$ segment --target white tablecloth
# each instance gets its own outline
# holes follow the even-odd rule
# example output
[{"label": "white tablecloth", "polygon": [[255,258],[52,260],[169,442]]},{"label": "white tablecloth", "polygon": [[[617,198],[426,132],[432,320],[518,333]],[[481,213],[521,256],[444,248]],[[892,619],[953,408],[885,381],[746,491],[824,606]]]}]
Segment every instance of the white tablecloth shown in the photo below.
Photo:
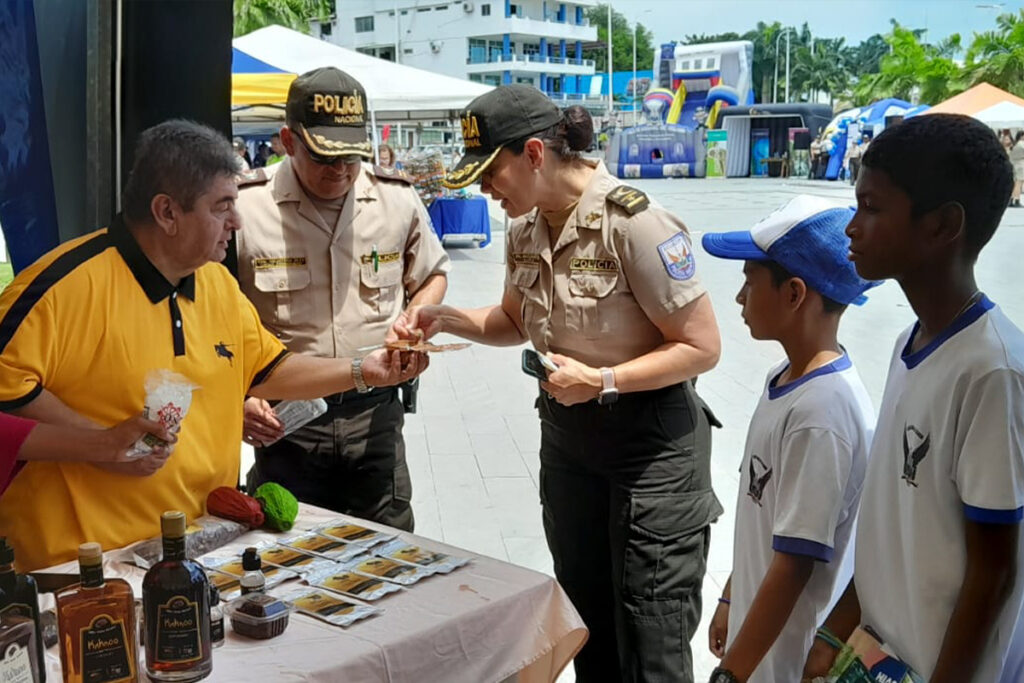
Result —
[{"label": "white tablecloth", "polygon": [[[552,682],[581,648],[588,634],[584,624],[557,582],[549,576],[407,533],[399,533],[402,538],[430,549],[472,558],[471,563],[447,575],[433,576],[375,603],[384,613],[343,629],[295,612],[284,635],[262,642],[235,635],[226,620],[226,644],[214,650],[214,668],[208,682],[229,682],[406,683],[484,683],[511,680],[527,683]],[[106,577],[119,576],[130,582],[138,598],[141,594],[142,569],[108,559],[105,565]],[[295,530],[311,528],[340,515],[303,504]],[[218,554],[274,538],[274,534],[255,530],[223,548]],[[56,646],[47,653],[48,680],[61,680],[59,658]],[[270,592],[280,595],[303,585],[291,580]],[[77,563],[68,563],[49,571],[77,571]],[[367,527],[388,530],[381,526],[354,519]],[[53,599],[43,595],[44,606]]]}]

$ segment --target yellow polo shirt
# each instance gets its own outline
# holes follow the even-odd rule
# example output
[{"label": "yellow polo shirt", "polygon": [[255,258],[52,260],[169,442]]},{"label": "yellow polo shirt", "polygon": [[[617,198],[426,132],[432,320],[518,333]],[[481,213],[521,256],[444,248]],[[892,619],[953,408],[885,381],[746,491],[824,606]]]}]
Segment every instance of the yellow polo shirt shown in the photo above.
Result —
[{"label": "yellow polo shirt", "polygon": [[220,485],[234,486],[238,482],[244,399],[251,386],[261,383],[286,355],[283,345],[262,327],[254,309],[227,270],[219,264],[207,264],[175,286],[168,282],[145,256],[119,218],[110,227],[59,246],[17,276],[0,297],[0,408],[9,410],[29,403],[45,388],[78,413],[102,425],[113,425],[143,410],[146,377],[151,371],[165,369],[181,374],[197,386],[173,453],[163,468],[148,478],[109,473],[87,463],[28,462],[0,499],[0,531],[14,546],[19,570],[34,570],[75,558],[80,542],[95,541],[110,550],[160,533],[159,515],[167,509],[182,509],[190,520],[204,513],[206,494]]}]

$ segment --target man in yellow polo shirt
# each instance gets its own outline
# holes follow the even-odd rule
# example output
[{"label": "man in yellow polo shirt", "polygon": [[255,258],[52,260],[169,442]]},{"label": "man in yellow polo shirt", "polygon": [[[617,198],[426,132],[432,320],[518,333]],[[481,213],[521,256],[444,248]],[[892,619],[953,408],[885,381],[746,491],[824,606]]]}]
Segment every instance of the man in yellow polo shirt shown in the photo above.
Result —
[{"label": "man in yellow polo shirt", "polygon": [[406,381],[426,368],[425,356],[376,351],[362,359],[323,359],[287,353],[280,341],[262,327],[256,312],[227,270],[217,262],[224,257],[231,234],[241,227],[235,207],[237,161],[229,142],[214,130],[191,122],[169,121],[143,132],[123,197],[124,213],[108,227],[57,247],[16,277],[0,297],[0,409],[42,421],[90,427],[111,425],[138,413],[144,405],[146,377],[155,370],[173,370],[197,386],[173,452],[124,463],[29,462],[0,499],[0,531],[16,549],[20,570],[33,570],[74,558],[79,543],[95,540],[110,550],[159,533],[160,512],[180,508],[191,518],[202,515],[207,494],[217,486],[237,484],[244,398],[248,395],[269,399],[312,398],[367,385],[387,386]]}]

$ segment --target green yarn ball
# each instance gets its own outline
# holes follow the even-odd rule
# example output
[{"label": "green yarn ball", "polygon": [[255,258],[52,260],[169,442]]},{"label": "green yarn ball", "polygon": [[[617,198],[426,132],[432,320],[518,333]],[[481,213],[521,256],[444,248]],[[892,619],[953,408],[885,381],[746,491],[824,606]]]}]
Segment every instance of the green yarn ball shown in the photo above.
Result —
[{"label": "green yarn ball", "polygon": [[261,504],[265,518],[265,526],[278,531],[286,531],[291,529],[298,515],[298,502],[294,495],[279,484],[272,482],[267,482],[258,487],[255,492],[254,498]]}]

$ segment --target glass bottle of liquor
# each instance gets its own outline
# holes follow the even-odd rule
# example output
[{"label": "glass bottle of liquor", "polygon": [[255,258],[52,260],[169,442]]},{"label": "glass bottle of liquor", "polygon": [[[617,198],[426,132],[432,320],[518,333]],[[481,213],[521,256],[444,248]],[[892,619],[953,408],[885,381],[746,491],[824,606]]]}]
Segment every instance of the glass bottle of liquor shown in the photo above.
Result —
[{"label": "glass bottle of liquor", "polygon": [[5,537],[0,537],[0,618],[19,616],[33,621],[35,646],[33,656],[35,657],[39,680],[45,682],[45,669],[44,650],[40,622],[37,587],[34,579],[29,576],[17,574],[14,569],[14,550],[8,545]]},{"label": "glass bottle of liquor", "polygon": [[136,621],[133,591],[127,582],[119,578],[104,579],[101,546],[97,543],[86,543],[79,546],[80,583],[60,591],[56,596],[56,607],[58,622],[60,651],[64,683],[138,683],[138,649],[136,639]]},{"label": "glass bottle of liquor", "polygon": [[182,512],[170,511],[162,514],[163,558],[148,570],[143,581],[143,602],[145,629],[146,670],[152,681],[185,683],[204,679],[212,670],[212,653],[210,632],[209,583],[205,573],[199,564],[186,558],[185,547],[185,517]]},{"label": "glass bottle of liquor", "polygon": [[11,613],[0,615],[0,681],[7,683],[39,683],[40,679],[36,654],[36,634],[34,622],[29,618]]}]

